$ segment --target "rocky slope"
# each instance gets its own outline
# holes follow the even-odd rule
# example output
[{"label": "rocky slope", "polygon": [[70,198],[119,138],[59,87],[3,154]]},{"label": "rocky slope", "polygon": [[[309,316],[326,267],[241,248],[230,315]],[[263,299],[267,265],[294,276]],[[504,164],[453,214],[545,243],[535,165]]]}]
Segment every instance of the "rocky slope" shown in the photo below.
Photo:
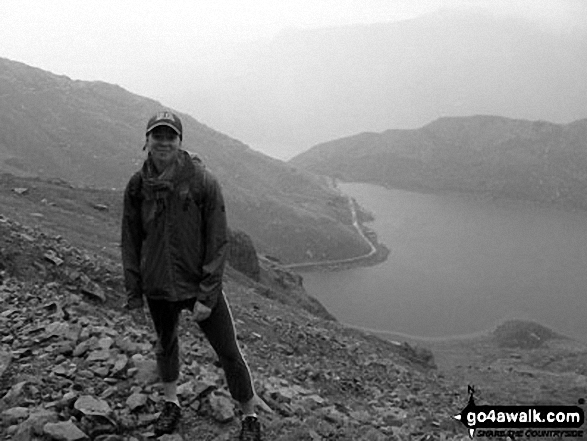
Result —
[{"label": "rocky slope", "polygon": [[[119,265],[109,259],[74,247],[64,239],[1,217],[0,222],[0,248],[2,283],[0,287],[1,405],[3,439],[143,439],[151,435],[153,417],[161,391],[155,383],[152,330],[132,323],[122,310],[122,292]],[[239,282],[239,276],[229,269],[226,278],[226,290],[233,308],[241,344],[253,371],[259,396],[263,399],[262,415],[268,439],[406,439],[411,436],[428,439],[459,435],[461,429],[450,420],[450,411],[459,404],[454,392],[438,379],[430,357],[405,345],[395,344],[357,332],[299,309],[266,298]],[[181,393],[185,417],[179,432],[185,439],[226,440],[237,426],[236,411],[212,352],[190,317],[185,316],[182,326],[183,367]]]},{"label": "rocky slope", "polygon": [[[498,333],[475,340],[432,343],[389,341],[344,326],[287,302],[279,295],[268,295],[267,276],[282,285],[297,284],[297,278],[280,270],[281,278],[274,279],[261,262],[259,277],[248,259],[237,259],[233,264],[245,263],[252,278],[228,266],[224,285],[235,317],[240,344],[252,370],[260,402],[260,414],[267,440],[361,440],[468,440],[464,427],[451,417],[466,405],[467,384],[474,384],[480,395],[479,403],[553,402],[573,405],[585,389],[586,346],[543,332],[537,327],[506,326]],[[68,230],[62,235],[51,231],[51,224],[28,209],[14,210],[29,222],[19,222],[6,215],[0,216],[0,440],[144,440],[152,437],[152,423],[162,396],[154,370],[153,329],[134,324],[122,310],[123,296],[120,263],[104,249],[88,250],[69,241]],[[232,440],[238,430],[238,411],[230,398],[217,359],[190,316],[185,315],[181,326],[183,363],[180,387],[184,418],[177,434],[160,439],[219,441]],[[533,341],[533,334],[544,336],[544,344],[521,348],[518,342]],[[253,250],[234,241],[238,256],[249,255]],[[30,226],[31,221],[41,219],[46,223]],[[503,345],[510,340],[518,346]]]},{"label": "rocky slope", "polygon": [[[24,223],[38,227],[51,234],[64,235],[74,244],[88,250],[102,254],[116,261],[120,258],[119,243],[120,243],[121,195],[119,191],[73,188],[67,183],[34,179],[19,178],[6,174],[0,176],[0,201],[2,205],[2,213]],[[228,264],[247,286],[258,290],[268,297],[273,297],[305,309],[319,316],[329,319],[333,318],[318,301],[306,293],[300,276],[287,270],[285,267],[258,254],[253,242],[249,235],[242,231],[229,228]]]}]

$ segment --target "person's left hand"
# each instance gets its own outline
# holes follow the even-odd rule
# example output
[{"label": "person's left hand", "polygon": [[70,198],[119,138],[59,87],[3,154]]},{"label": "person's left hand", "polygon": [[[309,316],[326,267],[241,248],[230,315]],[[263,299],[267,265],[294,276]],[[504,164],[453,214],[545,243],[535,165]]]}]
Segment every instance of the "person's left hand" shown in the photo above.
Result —
[{"label": "person's left hand", "polygon": [[212,312],[211,308],[210,308],[198,301],[197,300],[194,306],[194,319],[198,322],[202,321],[208,318]]}]

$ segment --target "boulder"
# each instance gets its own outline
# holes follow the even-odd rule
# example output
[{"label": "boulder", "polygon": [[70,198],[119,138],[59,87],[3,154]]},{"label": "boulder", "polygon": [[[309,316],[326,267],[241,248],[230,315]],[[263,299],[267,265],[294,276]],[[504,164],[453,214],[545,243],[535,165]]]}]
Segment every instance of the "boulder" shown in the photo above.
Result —
[{"label": "boulder", "polygon": [[237,230],[229,230],[228,254],[227,259],[231,267],[255,281],[260,281],[260,268],[257,254],[251,238],[244,232]]}]

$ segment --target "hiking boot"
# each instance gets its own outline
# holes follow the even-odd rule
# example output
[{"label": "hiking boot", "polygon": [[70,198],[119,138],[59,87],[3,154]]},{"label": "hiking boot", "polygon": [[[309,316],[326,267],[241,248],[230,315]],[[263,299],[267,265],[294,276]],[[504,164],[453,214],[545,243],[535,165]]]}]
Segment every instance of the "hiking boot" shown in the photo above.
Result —
[{"label": "hiking boot", "polygon": [[178,425],[179,421],[181,417],[181,411],[180,407],[176,404],[167,400],[164,404],[163,409],[158,418],[154,426],[154,431],[156,436],[160,436],[164,434],[170,434],[175,431]]},{"label": "hiking boot", "polygon": [[248,416],[243,419],[242,424],[241,431],[239,437],[239,441],[262,441],[261,436],[261,428],[260,423],[256,416]]}]

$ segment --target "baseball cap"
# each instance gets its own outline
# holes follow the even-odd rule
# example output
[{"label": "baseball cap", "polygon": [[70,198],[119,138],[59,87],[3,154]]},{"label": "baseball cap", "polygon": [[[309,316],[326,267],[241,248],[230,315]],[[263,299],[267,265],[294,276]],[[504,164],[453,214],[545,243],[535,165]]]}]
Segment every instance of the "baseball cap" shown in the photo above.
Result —
[{"label": "baseball cap", "polygon": [[178,135],[182,140],[182,124],[178,116],[172,112],[168,111],[160,111],[154,115],[150,118],[147,124],[146,131],[147,134],[157,127],[162,126],[167,126],[173,129]]}]

